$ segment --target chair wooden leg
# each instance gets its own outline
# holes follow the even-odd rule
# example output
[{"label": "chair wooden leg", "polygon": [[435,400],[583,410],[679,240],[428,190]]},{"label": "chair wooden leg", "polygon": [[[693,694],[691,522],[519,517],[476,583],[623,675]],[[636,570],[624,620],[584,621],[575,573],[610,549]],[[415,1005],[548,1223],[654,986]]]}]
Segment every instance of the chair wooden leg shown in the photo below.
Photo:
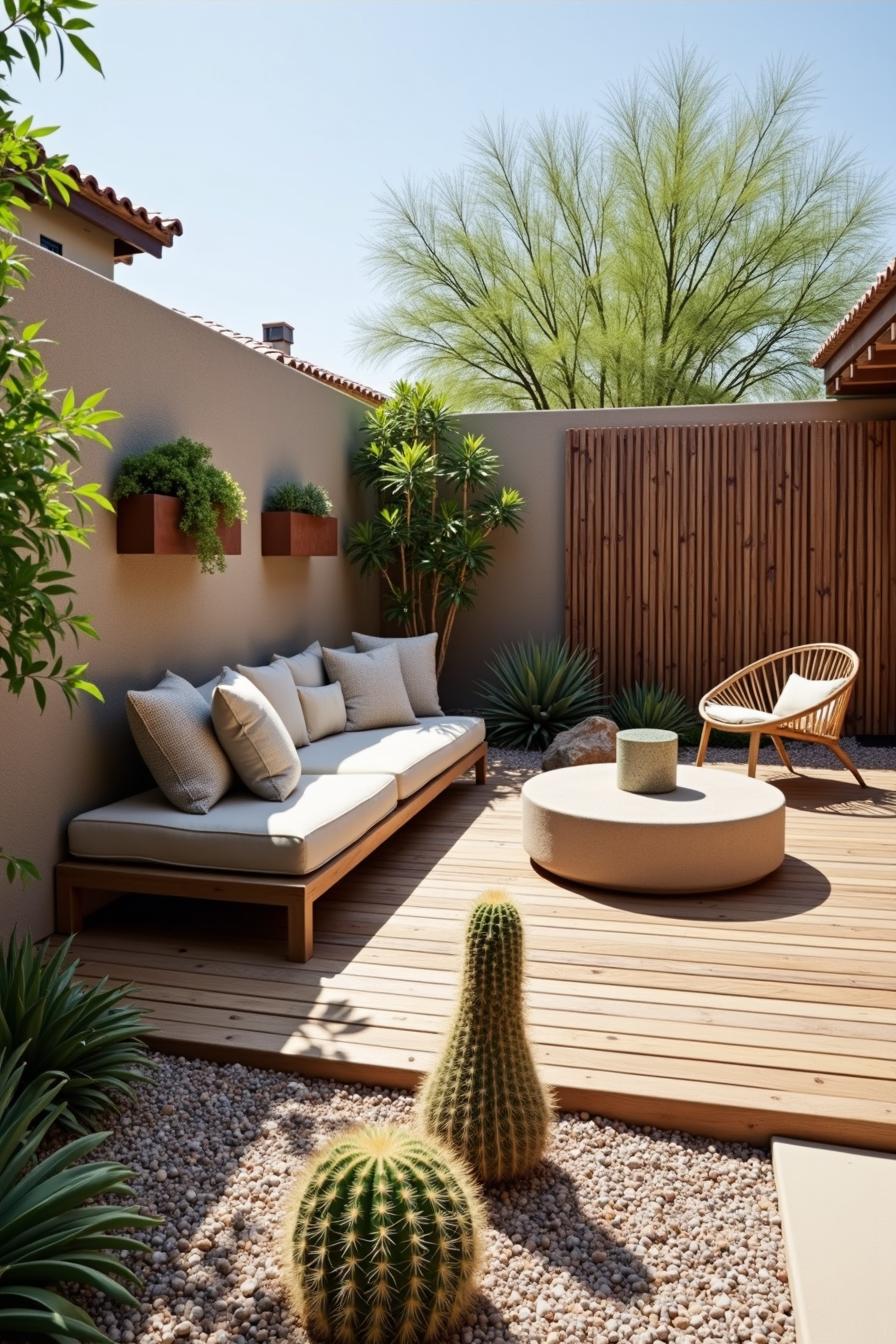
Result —
[{"label": "chair wooden leg", "polygon": [[755,732],[750,734],[748,754],[748,776],[755,777],[757,768],[761,737],[761,733]]},{"label": "chair wooden leg", "polygon": [[75,886],[69,875],[57,869],[56,876],[55,906],[56,910],[56,930],[63,934],[77,934],[82,931],[84,918],[81,889]]},{"label": "chair wooden leg", "polygon": [[783,765],[792,773],[797,774],[794,768],[788,751],[781,738],[772,735],[772,741],[779,757]]},{"label": "chair wooden leg", "polygon": [[286,907],[288,923],[287,936],[287,960],[305,963],[313,954],[314,947],[313,938],[313,900],[307,895],[299,895]]},{"label": "chair wooden leg", "polygon": [[475,761],[475,781],[477,785],[484,785],[487,781],[487,756],[484,754]]},{"label": "chair wooden leg", "polygon": [[699,767],[703,766],[706,756],[710,738],[711,729],[709,723],[704,723],[702,730],[695,763]]},{"label": "chair wooden leg", "polygon": [[865,781],[847,753],[840,745],[828,742],[826,744],[831,751],[852,774],[855,778],[861,787],[867,787]]}]

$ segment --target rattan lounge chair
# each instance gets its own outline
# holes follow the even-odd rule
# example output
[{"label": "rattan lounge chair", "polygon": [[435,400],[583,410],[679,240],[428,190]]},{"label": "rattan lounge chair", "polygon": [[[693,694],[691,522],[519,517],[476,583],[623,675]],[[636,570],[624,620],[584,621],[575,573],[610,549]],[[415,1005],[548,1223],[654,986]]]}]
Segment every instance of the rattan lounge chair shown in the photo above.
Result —
[{"label": "rattan lounge chair", "polygon": [[[703,766],[711,731],[749,734],[748,775],[755,776],[761,737],[769,735],[783,764],[793,772],[793,767],[783,739],[813,742],[826,746],[851,772],[862,787],[865,782],[839,741],[846,710],[860,666],[858,654],[843,645],[816,643],[785,649],[757,661],[717,685],[700,700],[699,713],[704,723],[696,763]],[[819,682],[817,689],[805,683]]]}]

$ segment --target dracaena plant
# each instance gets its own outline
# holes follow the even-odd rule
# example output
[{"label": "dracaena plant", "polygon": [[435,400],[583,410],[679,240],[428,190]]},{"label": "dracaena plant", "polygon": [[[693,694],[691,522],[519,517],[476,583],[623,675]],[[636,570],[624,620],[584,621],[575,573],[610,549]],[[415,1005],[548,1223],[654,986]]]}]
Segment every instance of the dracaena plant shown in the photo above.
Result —
[{"label": "dracaena plant", "polygon": [[518,490],[499,483],[500,461],[481,436],[461,433],[445,401],[428,383],[397,382],[389,400],[366,415],[362,446],[354,458],[353,470],[362,483],[376,491],[377,509],[374,517],[358,523],[350,530],[347,553],[365,574],[378,574],[387,589],[386,617],[409,635],[439,633],[438,669],[440,673],[458,613],[473,605],[479,581],[494,563],[493,533],[505,528],[515,531],[521,526],[524,501]]}]

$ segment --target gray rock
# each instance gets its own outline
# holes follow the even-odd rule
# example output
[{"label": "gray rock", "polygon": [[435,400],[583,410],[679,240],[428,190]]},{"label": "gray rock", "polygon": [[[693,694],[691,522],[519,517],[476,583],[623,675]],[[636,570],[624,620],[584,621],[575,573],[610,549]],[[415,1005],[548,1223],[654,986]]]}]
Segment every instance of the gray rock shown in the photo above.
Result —
[{"label": "gray rock", "polygon": [[548,770],[579,765],[614,762],[616,757],[615,739],[619,728],[612,720],[594,714],[574,727],[559,734],[545,751],[542,762],[542,770]]}]

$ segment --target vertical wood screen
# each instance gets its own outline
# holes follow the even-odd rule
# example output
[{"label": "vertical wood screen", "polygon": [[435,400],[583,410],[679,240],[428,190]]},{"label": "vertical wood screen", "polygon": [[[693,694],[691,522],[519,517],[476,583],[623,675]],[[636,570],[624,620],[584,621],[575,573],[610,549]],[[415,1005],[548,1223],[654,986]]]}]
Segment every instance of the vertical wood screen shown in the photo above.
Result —
[{"label": "vertical wood screen", "polygon": [[593,650],[611,692],[636,680],[662,681],[693,702],[725,676],[768,652],[811,641],[832,641],[854,647],[863,662],[848,721],[853,732],[896,734],[896,421],[588,429],[568,431],[566,478],[566,630],[569,640]]}]

